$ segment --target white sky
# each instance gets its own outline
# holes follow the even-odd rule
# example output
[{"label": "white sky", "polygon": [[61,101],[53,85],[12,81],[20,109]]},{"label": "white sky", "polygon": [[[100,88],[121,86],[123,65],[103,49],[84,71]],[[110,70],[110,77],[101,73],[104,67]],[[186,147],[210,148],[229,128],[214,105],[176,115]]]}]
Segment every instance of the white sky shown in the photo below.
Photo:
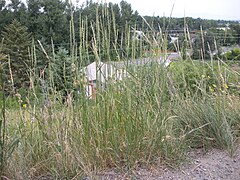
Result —
[{"label": "white sky", "polygon": [[[149,15],[162,16],[164,15],[170,17],[172,7],[174,6],[172,17],[184,17],[184,16],[196,18],[201,17],[199,18],[206,19],[214,19],[219,20],[217,19],[230,20],[240,20],[240,0],[125,0],[130,3],[133,9],[138,11],[140,15]],[[108,2],[118,3],[122,0],[105,0]],[[84,3],[86,0],[78,0],[80,4]],[[96,2],[99,0],[93,0]],[[77,0],[72,0],[73,2]]]},{"label": "white sky", "polygon": [[[217,19],[226,20],[240,20],[240,0],[124,0],[130,3],[133,9],[138,11],[140,15],[147,15],[151,16],[153,15],[162,17],[162,16],[183,17],[189,17],[207,19],[212,19],[219,20]],[[92,0],[95,2],[109,2],[118,3],[122,0]],[[86,0],[72,0],[73,3],[79,2],[79,4],[83,4]],[[171,14],[171,10],[174,5],[172,16]],[[23,0],[21,1],[27,1]]]}]

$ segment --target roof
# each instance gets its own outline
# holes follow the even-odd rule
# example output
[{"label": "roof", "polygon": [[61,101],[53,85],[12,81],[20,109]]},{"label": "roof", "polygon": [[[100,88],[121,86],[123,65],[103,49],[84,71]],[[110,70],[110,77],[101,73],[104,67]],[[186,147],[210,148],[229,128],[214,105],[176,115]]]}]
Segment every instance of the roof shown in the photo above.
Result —
[{"label": "roof", "polygon": [[100,62],[94,62],[90,64],[87,67],[83,68],[83,72],[84,72],[86,77],[88,81],[95,81],[97,80],[103,82],[107,81],[111,79],[116,80],[123,80],[121,79],[127,76],[127,74],[126,70],[120,69],[115,68],[113,65]]}]

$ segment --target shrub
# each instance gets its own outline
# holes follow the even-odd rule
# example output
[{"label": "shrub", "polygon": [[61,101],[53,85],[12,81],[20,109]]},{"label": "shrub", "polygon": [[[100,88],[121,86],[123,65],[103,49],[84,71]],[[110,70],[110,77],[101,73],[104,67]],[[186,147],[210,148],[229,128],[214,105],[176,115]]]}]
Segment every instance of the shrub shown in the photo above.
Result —
[{"label": "shrub", "polygon": [[179,91],[185,95],[188,93],[191,95],[198,94],[204,91],[212,91],[214,90],[210,89],[218,84],[218,80],[212,68],[207,63],[203,63],[199,61],[192,61],[189,60],[185,61],[181,61],[173,63],[170,67],[170,71],[171,71],[174,84],[174,85]]},{"label": "shrub", "polygon": [[240,60],[240,48],[236,48],[224,54],[224,58],[227,60]]}]

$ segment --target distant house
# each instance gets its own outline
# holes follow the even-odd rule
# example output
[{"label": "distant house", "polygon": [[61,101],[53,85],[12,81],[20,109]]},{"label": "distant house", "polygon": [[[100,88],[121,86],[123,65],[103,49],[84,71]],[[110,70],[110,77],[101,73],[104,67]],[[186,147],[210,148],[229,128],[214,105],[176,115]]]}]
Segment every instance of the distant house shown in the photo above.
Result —
[{"label": "distant house", "polygon": [[227,26],[228,27],[218,27],[215,29],[219,30],[226,31],[231,29]]},{"label": "distant house", "polygon": [[116,67],[111,64],[109,64],[101,62],[93,62],[81,70],[81,71],[83,74],[86,81],[85,88],[86,97],[87,96],[90,98],[94,98],[96,89],[97,82],[101,84],[100,85],[104,86],[108,83],[112,83],[123,80],[125,78],[129,75],[125,69],[116,68]]},{"label": "distant house", "polygon": [[175,61],[180,58],[180,54],[178,53],[167,53],[165,58],[164,56],[152,58],[144,58],[127,61],[121,61],[108,63],[98,62],[94,62],[83,68],[81,71],[84,77],[86,83],[85,84],[85,90],[86,96],[90,98],[94,98],[97,88],[97,83],[99,83],[100,87],[106,87],[108,83],[114,83],[122,80],[130,76],[129,71],[128,73],[126,69],[130,67],[135,67],[153,63],[157,63],[161,64],[165,67],[167,68],[173,60],[174,61]]}]

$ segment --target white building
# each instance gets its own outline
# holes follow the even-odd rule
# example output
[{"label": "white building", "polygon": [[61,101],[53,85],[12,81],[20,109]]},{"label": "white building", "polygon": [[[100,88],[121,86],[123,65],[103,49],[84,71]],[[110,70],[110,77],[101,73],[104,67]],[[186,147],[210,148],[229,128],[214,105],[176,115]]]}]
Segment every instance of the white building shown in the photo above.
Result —
[{"label": "white building", "polygon": [[129,75],[125,69],[118,69],[112,65],[110,64],[99,62],[93,62],[86,67],[81,70],[85,78],[86,82],[85,88],[86,96],[90,97],[88,98],[93,98],[95,94],[97,82],[104,86],[105,86],[107,82],[112,83],[123,80],[124,78],[129,76]]},{"label": "white building", "polygon": [[216,29],[224,31],[230,30],[231,29],[227,26],[228,27],[217,27]]}]

